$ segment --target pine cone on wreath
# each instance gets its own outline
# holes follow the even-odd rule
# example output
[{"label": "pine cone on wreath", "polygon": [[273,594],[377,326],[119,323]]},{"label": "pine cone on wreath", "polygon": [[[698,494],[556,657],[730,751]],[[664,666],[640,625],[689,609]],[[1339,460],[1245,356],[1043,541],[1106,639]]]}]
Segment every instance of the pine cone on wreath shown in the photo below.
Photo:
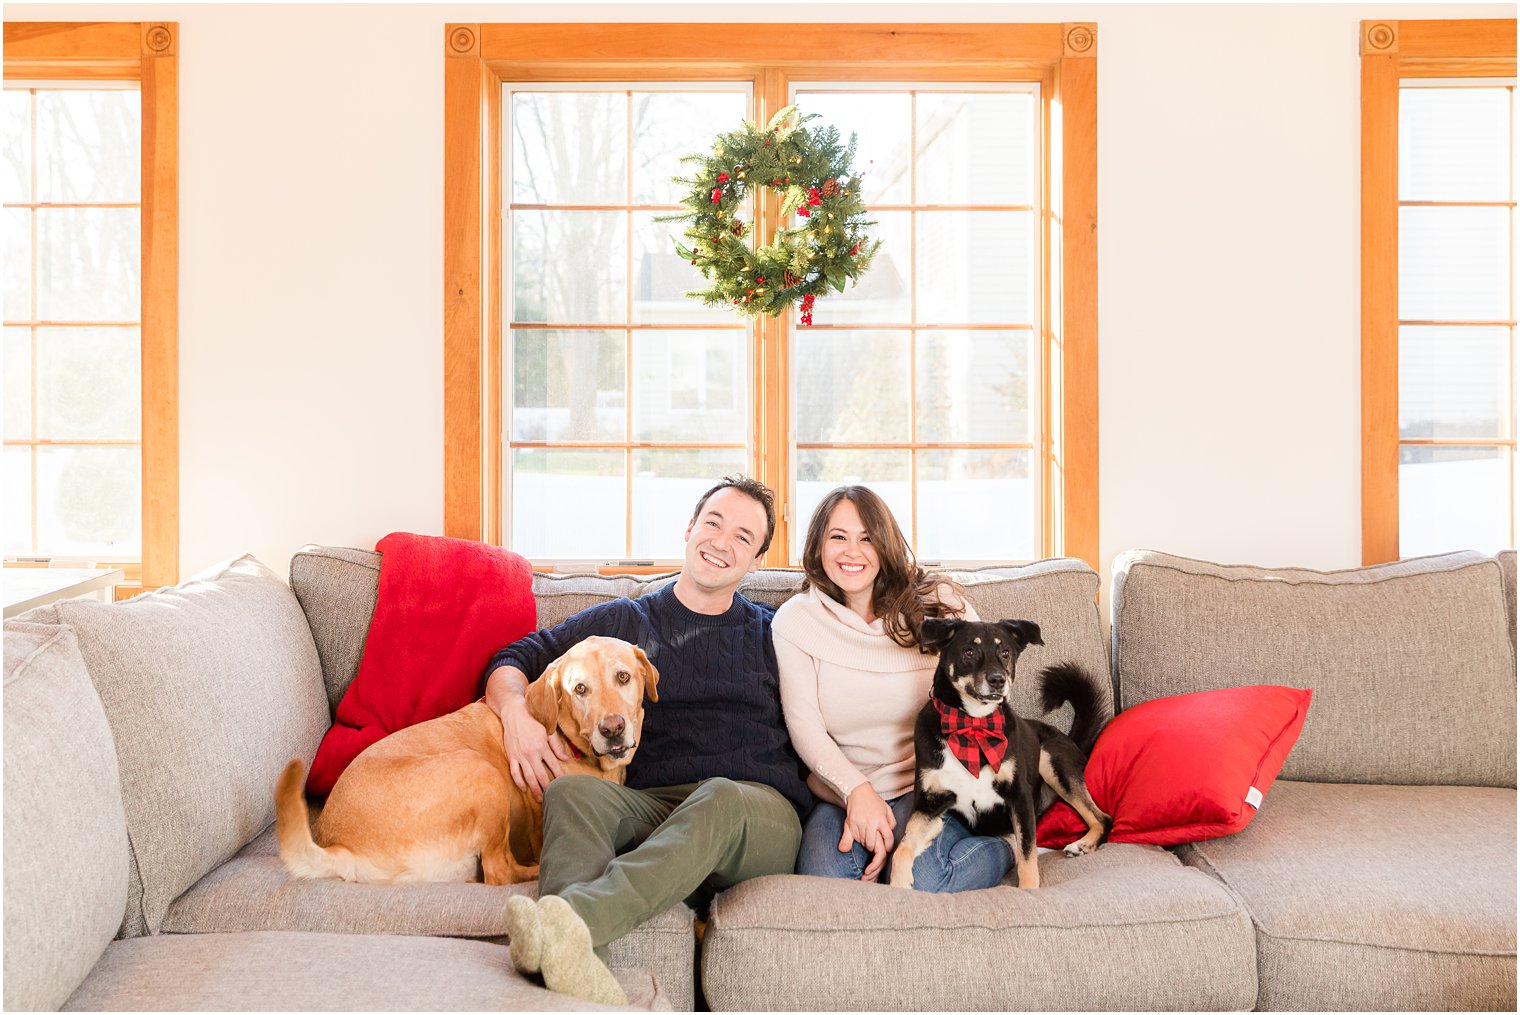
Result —
[{"label": "pine cone on wreath", "polygon": [[836,178],[828,178],[821,186],[820,190],[822,198],[832,198],[838,196],[842,189],[839,184]]},{"label": "pine cone on wreath", "polygon": [[783,272],[783,283],[788,288],[793,288],[803,283],[804,279],[788,269]]},{"label": "pine cone on wreath", "polygon": [[734,236],[742,238],[745,235],[746,227],[742,220],[736,219],[731,223],[730,230]]}]

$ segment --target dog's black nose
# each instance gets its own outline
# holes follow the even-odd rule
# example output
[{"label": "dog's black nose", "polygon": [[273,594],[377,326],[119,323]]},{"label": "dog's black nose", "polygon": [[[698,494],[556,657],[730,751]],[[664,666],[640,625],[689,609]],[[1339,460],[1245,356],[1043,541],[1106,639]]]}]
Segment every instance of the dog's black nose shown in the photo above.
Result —
[{"label": "dog's black nose", "polygon": [[598,727],[603,736],[611,740],[621,739],[626,727],[626,721],[622,716],[614,715],[602,720]]},{"label": "dog's black nose", "polygon": [[1000,689],[1004,687],[1006,682],[1005,676],[1001,673],[994,672],[987,675],[987,682],[989,686],[995,689]]}]

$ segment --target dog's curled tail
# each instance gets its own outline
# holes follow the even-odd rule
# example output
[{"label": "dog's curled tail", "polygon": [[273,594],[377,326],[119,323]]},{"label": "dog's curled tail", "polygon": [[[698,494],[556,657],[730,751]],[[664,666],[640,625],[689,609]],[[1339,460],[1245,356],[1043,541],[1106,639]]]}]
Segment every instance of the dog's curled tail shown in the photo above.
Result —
[{"label": "dog's curled tail", "polygon": [[1099,715],[1098,684],[1096,679],[1077,663],[1066,662],[1052,665],[1044,669],[1041,674],[1042,707],[1047,714],[1069,701],[1074,708],[1074,720],[1069,736],[1085,755],[1090,755],[1094,744],[1104,724]]},{"label": "dog's curled tail", "polygon": [[311,833],[308,810],[304,795],[304,763],[297,758],[287,765],[278,779],[275,794],[276,825],[280,856],[292,875],[299,878],[338,877],[353,880],[353,856],[341,846],[327,849],[317,844]]}]

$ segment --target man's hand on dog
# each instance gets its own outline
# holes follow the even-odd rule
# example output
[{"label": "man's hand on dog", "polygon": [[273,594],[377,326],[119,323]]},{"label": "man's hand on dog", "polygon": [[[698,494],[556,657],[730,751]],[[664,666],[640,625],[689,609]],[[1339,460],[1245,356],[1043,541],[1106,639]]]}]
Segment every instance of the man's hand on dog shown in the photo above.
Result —
[{"label": "man's hand on dog", "polygon": [[857,841],[871,851],[873,856],[862,876],[863,881],[876,881],[890,853],[896,821],[892,810],[868,782],[863,782],[849,793],[843,832],[838,848],[840,852],[849,852]]},{"label": "man's hand on dog", "polygon": [[571,753],[563,738],[557,731],[551,735],[546,732],[542,724],[530,714],[525,704],[520,700],[502,709],[503,744],[513,780],[519,789],[530,793],[536,801],[542,802],[543,793],[550,781],[564,773],[562,762],[570,760]]}]

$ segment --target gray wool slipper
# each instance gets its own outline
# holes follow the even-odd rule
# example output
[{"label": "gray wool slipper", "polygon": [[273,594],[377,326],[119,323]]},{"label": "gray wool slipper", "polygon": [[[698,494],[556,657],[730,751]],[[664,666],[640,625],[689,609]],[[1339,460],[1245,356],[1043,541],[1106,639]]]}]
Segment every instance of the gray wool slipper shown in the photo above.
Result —
[{"label": "gray wool slipper", "polygon": [[525,975],[532,975],[541,972],[542,934],[537,906],[532,898],[519,895],[508,898],[506,906],[506,918],[509,941],[510,957],[517,971]]},{"label": "gray wool slipper", "polygon": [[537,909],[541,939],[541,968],[546,986],[551,990],[587,1001],[610,1006],[626,1006],[628,1002],[625,993],[607,967],[594,953],[589,932],[585,924],[564,899],[549,894],[539,899]]}]

